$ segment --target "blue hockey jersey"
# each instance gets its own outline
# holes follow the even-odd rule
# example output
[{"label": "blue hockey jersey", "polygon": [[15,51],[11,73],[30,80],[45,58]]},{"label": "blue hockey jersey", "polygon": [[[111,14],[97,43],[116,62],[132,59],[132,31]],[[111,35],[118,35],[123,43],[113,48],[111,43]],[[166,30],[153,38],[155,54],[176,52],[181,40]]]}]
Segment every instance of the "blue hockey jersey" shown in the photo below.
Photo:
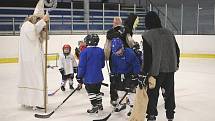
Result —
[{"label": "blue hockey jersey", "polygon": [[140,65],[142,65],[144,59],[143,58],[143,53],[140,51],[139,50],[137,51],[134,50],[135,53],[139,61]]},{"label": "blue hockey jersey", "polygon": [[110,73],[123,74],[139,74],[141,69],[141,67],[138,59],[136,55],[133,50],[129,48],[125,48],[124,50],[124,54],[122,56],[118,56],[114,54],[111,55],[111,70],[112,72]]},{"label": "blue hockey jersey", "polygon": [[102,72],[102,67],[103,69],[105,65],[105,61],[104,50],[98,47],[88,47],[80,53],[80,58],[78,68],[78,77],[82,77],[83,79],[83,83],[86,84],[95,84],[100,83],[104,80]]}]

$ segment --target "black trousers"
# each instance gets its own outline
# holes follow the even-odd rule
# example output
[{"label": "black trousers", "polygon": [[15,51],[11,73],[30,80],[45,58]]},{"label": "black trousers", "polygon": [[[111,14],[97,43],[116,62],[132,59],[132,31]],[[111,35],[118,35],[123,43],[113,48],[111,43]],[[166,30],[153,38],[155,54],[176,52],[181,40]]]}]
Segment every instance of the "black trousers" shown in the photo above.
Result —
[{"label": "black trousers", "polygon": [[100,91],[101,87],[101,83],[97,83],[99,84],[85,84],[85,88],[88,94],[90,101],[93,106],[96,106],[102,103],[102,97]]},{"label": "black trousers", "polygon": [[157,116],[158,115],[157,106],[159,94],[160,87],[161,88],[163,97],[165,102],[166,115],[167,119],[172,119],[174,118],[175,108],[176,107],[175,102],[174,82],[174,72],[169,72],[171,73],[160,73],[156,78],[156,85],[154,89],[148,89],[147,92],[149,99],[147,110],[147,117],[149,117],[151,115]]},{"label": "black trousers", "polygon": [[111,101],[115,101],[119,98],[118,95],[117,90],[114,84],[114,82],[113,84],[111,80],[110,85],[110,95]]},{"label": "black trousers", "polygon": [[137,85],[137,81],[132,80],[131,75],[132,74],[124,74],[124,79],[121,79],[121,75],[123,74],[113,74],[111,75],[110,76],[110,83],[111,81],[110,86],[111,84],[110,89],[110,93],[111,99],[112,101],[116,101],[118,98],[118,96],[117,91],[127,91],[132,92],[135,88]]},{"label": "black trousers", "polygon": [[[116,101],[119,97],[114,83],[112,82],[114,81],[113,78],[112,79],[110,74],[110,97],[111,101]],[[111,63],[111,56],[110,56],[109,60],[109,64],[110,70],[112,70]],[[111,53],[109,54],[111,55]]]},{"label": "black trousers", "polygon": [[74,74],[69,74],[67,75],[62,75],[62,80],[65,81],[68,79],[69,79],[73,80],[74,76]]},{"label": "black trousers", "polygon": [[73,85],[73,82],[74,74],[70,74],[66,75],[62,75],[62,81],[61,86],[65,86],[68,79],[71,79],[69,81],[69,85]]}]

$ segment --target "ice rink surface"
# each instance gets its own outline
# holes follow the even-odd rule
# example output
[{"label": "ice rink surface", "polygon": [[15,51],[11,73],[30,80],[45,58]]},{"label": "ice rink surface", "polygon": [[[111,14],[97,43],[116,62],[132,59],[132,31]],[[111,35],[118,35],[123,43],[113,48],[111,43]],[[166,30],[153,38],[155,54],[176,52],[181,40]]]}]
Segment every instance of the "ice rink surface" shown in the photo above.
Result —
[{"label": "ice rink surface", "polygon": [[[176,110],[175,121],[215,121],[215,116],[214,112],[215,106],[215,59],[181,59],[180,68],[175,75],[175,82],[176,104]],[[94,119],[98,119],[102,118],[106,116],[111,112],[112,108],[109,102],[109,88],[103,86],[101,91],[105,93],[103,100],[104,110],[99,113],[94,115],[90,115],[86,113],[86,110],[91,107],[85,89],[74,93],[50,118],[46,119],[36,119],[34,116],[35,113],[43,113],[43,111],[39,110],[34,111],[30,109],[26,109],[17,104],[16,95],[17,97],[17,90],[18,68],[18,64],[0,64],[0,78],[1,82],[0,87],[0,121],[54,121],[91,121]],[[48,96],[48,112],[52,111],[55,108],[69,95],[71,91],[69,89],[67,84],[66,92],[59,91],[53,96]],[[58,88],[60,84],[61,77],[59,72],[57,68],[52,69],[48,68],[48,92],[52,92]],[[164,103],[161,95],[159,99],[158,108],[159,114],[156,121],[167,121],[165,117]],[[114,113],[109,119],[109,121],[127,121],[125,110],[118,113]],[[104,82],[109,84],[109,79],[107,71],[107,67],[103,69],[105,79]],[[75,85],[77,85],[76,79],[75,81]]]}]

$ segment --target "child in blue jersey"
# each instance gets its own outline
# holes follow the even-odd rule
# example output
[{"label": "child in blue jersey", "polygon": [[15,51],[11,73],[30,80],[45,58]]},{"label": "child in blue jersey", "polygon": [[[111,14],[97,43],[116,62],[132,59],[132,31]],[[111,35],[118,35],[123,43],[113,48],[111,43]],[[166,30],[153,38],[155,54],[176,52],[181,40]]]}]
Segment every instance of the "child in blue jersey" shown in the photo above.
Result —
[{"label": "child in blue jersey", "polygon": [[[138,75],[140,72],[141,68],[140,63],[136,55],[132,49],[128,48],[124,48],[121,39],[117,38],[113,38],[115,39],[112,39],[112,47],[111,64],[112,70],[111,75],[111,79],[115,89],[119,91],[124,91],[133,92],[133,91],[138,84]],[[129,95],[130,106],[131,107],[133,107],[133,99],[132,97],[131,99]],[[123,107],[116,107],[116,109],[115,111],[119,110],[119,108],[125,108],[125,105],[121,106]],[[135,94],[128,93],[133,96]],[[130,110],[128,114],[129,116],[131,110]]]},{"label": "child in blue jersey", "polygon": [[92,109],[88,109],[87,112],[90,113],[98,113],[99,110],[103,110],[102,101],[102,97],[100,91],[102,81],[104,80],[102,72],[102,68],[104,68],[105,64],[105,58],[103,49],[96,47],[98,45],[99,39],[98,35],[96,34],[90,34],[92,35],[87,35],[84,40],[87,45],[87,48],[83,50],[80,54],[80,58],[78,68],[78,76],[80,79],[83,78],[83,82],[78,82],[80,83],[84,83],[85,85],[86,90],[88,94],[90,101],[92,105]]}]

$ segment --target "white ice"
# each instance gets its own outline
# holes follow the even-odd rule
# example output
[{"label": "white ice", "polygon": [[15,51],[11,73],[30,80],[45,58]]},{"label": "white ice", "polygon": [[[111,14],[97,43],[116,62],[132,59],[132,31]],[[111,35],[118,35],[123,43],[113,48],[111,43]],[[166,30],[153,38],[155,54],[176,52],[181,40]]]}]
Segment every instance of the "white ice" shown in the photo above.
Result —
[{"label": "white ice", "polygon": [[[177,107],[176,108],[175,121],[215,121],[214,108],[215,110],[215,98],[214,91],[215,83],[215,59],[181,59],[180,67],[179,71],[175,75],[175,83],[176,103]],[[104,111],[98,114],[94,115],[90,115],[86,113],[86,109],[91,107],[86,93],[84,88],[83,90],[74,93],[50,118],[46,119],[36,119],[34,116],[35,113],[43,113],[43,111],[38,110],[34,111],[30,109],[25,109],[18,105],[16,98],[17,94],[18,64],[0,64],[0,78],[1,82],[0,91],[0,121],[46,121],[91,121],[94,119],[99,119],[107,116],[112,109],[109,102],[109,88],[104,87],[100,90],[106,94],[103,98]],[[48,92],[52,92],[58,88],[60,84],[60,80],[61,76],[57,68],[52,69],[48,69]],[[69,95],[71,91],[69,90],[67,84],[67,88],[66,92],[58,91],[54,96],[48,97],[48,112],[52,111],[55,108]],[[158,106],[158,111],[159,113],[157,121],[166,121],[165,115],[164,104],[162,96],[160,96]],[[126,121],[127,118],[124,111],[119,113],[115,113],[110,117],[109,121]],[[105,79],[104,82],[109,84],[109,78],[107,72],[107,68],[104,68],[104,75]],[[75,80],[75,86],[77,83]]]}]

